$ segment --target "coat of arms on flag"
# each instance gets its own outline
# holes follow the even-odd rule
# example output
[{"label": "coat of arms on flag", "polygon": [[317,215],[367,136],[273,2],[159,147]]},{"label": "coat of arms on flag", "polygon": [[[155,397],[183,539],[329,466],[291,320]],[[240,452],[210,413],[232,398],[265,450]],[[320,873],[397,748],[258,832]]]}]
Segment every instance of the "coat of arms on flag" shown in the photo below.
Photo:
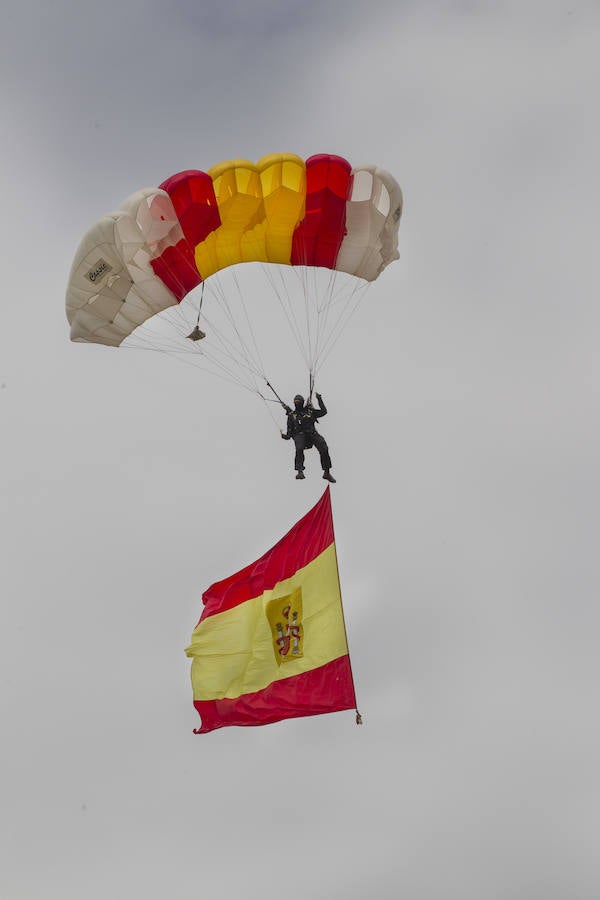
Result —
[{"label": "coat of arms on flag", "polygon": [[229,725],[247,726],[267,724],[287,718],[319,714],[355,708],[356,700],[342,608],[329,487],[318,503],[272,548],[259,559],[239,572],[209,587],[203,595],[204,609],[186,652],[192,659],[192,680],[194,703],[203,723],[196,733],[204,733]]},{"label": "coat of arms on flag", "polygon": [[267,602],[265,611],[271,627],[274,644],[275,656],[278,664],[299,658],[303,655],[302,648],[303,629],[302,624],[302,590],[299,586],[290,594]]}]

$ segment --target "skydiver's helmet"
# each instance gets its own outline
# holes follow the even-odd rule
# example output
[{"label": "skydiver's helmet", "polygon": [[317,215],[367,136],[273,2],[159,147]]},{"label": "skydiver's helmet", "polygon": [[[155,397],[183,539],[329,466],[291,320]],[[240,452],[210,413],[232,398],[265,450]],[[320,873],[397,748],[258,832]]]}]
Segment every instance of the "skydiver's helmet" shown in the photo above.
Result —
[{"label": "skydiver's helmet", "polygon": [[304,404],[304,399],[302,395],[297,394],[294,398],[294,405],[296,409],[296,410],[300,410],[303,408]]}]

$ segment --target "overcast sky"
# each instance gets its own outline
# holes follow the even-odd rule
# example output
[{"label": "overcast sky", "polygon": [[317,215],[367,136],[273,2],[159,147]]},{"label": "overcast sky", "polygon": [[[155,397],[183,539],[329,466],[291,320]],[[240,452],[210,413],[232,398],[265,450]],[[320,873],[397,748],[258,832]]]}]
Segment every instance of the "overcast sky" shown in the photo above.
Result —
[{"label": "overcast sky", "polygon": [[[600,894],[598,668],[600,569],[598,286],[600,7],[595,0],[292,2],[285,0],[104,0],[5,1],[0,46],[3,301],[0,314],[1,534],[0,699],[1,703],[0,896],[3,900],[228,900],[232,897],[447,900],[596,900]],[[305,483],[293,480],[292,455],[259,399],[162,355],[71,344],[64,312],[65,283],[83,232],[137,189],[158,184],[176,171],[277,152],[341,154],[355,164],[372,162],[393,172],[405,192],[399,260],[372,286],[318,379],[330,412],[322,424],[334,461],[333,509],[349,641],[363,728],[350,712],[196,736],[186,647],[201,610],[201,591],[263,554],[318,499],[325,485],[313,455]],[[294,376],[279,370],[276,382],[295,394]]]}]

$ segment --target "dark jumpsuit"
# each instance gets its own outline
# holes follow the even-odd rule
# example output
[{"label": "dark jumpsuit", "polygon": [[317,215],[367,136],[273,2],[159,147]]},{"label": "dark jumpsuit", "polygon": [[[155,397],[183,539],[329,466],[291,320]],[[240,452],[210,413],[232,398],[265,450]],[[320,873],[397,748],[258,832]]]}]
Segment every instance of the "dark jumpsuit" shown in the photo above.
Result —
[{"label": "dark jumpsuit", "polygon": [[319,406],[318,410],[313,409],[312,406],[304,406],[300,410],[294,409],[287,414],[287,433],[283,436],[287,439],[293,438],[295,445],[295,470],[304,471],[304,451],[315,446],[319,452],[322,467],[324,471],[329,471],[332,465],[327,444],[323,436],[316,431],[315,425],[317,420],[328,412],[321,397],[317,398]]}]

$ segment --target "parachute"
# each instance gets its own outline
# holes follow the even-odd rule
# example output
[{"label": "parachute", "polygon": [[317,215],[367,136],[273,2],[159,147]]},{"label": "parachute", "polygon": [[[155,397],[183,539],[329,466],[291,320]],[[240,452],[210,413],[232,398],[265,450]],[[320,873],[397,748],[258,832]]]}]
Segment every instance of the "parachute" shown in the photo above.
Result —
[{"label": "parachute", "polygon": [[[354,167],[340,156],[320,154],[305,160],[289,152],[265,156],[256,164],[243,159],[222,162],[204,172],[192,169],[170,176],[157,187],[139,190],[124,201],[116,212],[104,216],[85,234],[74,257],[65,298],[72,341],[167,351],[263,395],[261,385],[268,382],[259,347],[260,306],[268,289],[276,296],[310,374],[311,391],[316,372],[332,348],[367,287],[398,255],[398,230],[402,207],[402,191],[391,174],[373,165]],[[250,264],[258,267],[262,286],[248,291],[240,286],[238,272]]]}]

